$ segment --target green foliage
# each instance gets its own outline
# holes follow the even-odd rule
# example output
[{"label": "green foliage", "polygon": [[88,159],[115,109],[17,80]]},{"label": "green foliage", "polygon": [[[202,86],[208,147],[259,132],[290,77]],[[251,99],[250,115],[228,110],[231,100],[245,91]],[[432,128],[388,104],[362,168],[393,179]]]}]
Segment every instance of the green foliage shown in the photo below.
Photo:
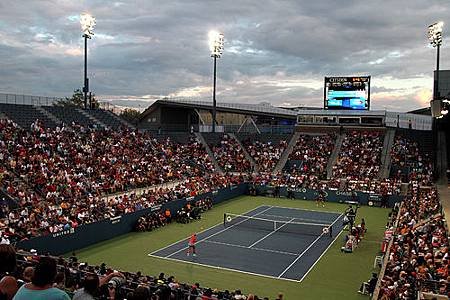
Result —
[{"label": "green foliage", "polygon": [[[81,89],[76,89],[71,97],[67,97],[56,102],[55,105],[59,106],[72,107],[84,108],[84,95]],[[95,99],[95,94],[92,94],[92,98],[93,108],[98,108],[99,104],[96,98]],[[89,97],[88,99],[88,106],[89,104]]]},{"label": "green foliage", "polygon": [[139,111],[131,108],[127,108],[120,113],[119,116],[132,124],[136,124],[138,121],[141,114]]}]

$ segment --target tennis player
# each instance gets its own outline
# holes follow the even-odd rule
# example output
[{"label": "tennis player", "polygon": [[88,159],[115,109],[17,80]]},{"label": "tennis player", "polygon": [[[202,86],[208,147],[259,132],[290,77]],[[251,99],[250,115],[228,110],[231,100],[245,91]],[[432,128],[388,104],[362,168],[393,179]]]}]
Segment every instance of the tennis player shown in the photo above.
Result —
[{"label": "tennis player", "polygon": [[188,245],[187,256],[189,256],[191,252],[192,254],[195,258],[196,254],[196,249],[197,237],[196,233],[193,233],[191,237],[189,238]]},{"label": "tennis player", "polygon": [[321,188],[318,192],[318,195],[316,199],[316,205],[319,207],[320,204],[322,207],[325,207],[325,199],[326,195],[324,190],[322,189]]}]

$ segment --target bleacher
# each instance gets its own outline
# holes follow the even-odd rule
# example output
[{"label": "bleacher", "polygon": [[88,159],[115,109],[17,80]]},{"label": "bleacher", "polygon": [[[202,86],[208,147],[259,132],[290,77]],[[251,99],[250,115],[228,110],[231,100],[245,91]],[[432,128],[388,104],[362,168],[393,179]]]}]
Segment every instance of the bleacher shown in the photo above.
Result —
[{"label": "bleacher", "polygon": [[208,145],[213,145],[215,146],[220,145],[222,139],[224,134],[222,133],[202,133]]},{"label": "bleacher", "polygon": [[95,121],[82,114],[78,109],[74,107],[52,106],[42,106],[46,111],[53,115],[64,123],[68,125],[74,123],[79,124],[85,126],[90,126],[97,125]]},{"label": "bleacher", "polygon": [[396,131],[396,136],[401,136],[416,142],[419,143],[420,147],[422,153],[432,153],[433,149],[433,135],[428,131],[411,130],[409,129],[397,128]]},{"label": "bleacher", "polygon": [[0,112],[7,116],[8,118],[12,120],[18,125],[24,129],[29,129],[32,123],[34,123],[38,119],[43,123],[45,127],[54,128],[58,125],[56,123],[43,113],[41,112],[33,106],[29,105],[15,104],[10,104],[0,103]]},{"label": "bleacher", "polygon": [[110,128],[116,130],[120,128],[121,127],[126,126],[128,127],[124,121],[121,121],[119,117],[115,115],[108,111],[98,109],[95,110],[87,110],[86,112],[100,122]]}]

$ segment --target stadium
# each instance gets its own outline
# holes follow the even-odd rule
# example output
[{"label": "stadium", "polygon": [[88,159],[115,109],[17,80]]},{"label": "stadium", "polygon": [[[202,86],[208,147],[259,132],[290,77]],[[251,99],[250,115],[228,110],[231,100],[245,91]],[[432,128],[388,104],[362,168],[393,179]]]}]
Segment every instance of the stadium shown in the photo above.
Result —
[{"label": "stadium", "polygon": [[[95,41],[96,9],[102,17],[102,7],[92,6],[90,13],[65,19],[69,27],[76,23],[82,49],[77,76],[83,72],[82,88],[71,97],[26,96],[11,91],[0,94],[0,299],[226,300],[285,299],[450,299],[449,219],[450,207],[449,179],[450,141],[449,121],[450,71],[439,69],[444,23],[438,22],[422,29],[428,35],[429,57],[437,50],[437,65],[432,76],[432,97],[419,109],[381,109],[379,94],[387,95],[377,80],[379,63],[365,66],[366,73],[338,75],[321,74],[314,105],[290,105],[249,96],[227,98],[221,91],[220,73],[227,53],[227,39],[230,38],[230,56],[237,49],[230,36],[213,31],[209,35],[208,63],[213,62],[212,83],[207,90],[208,97],[163,96],[133,107],[135,98],[100,92],[111,74],[100,72],[94,76],[88,69],[88,46]],[[0,72],[0,88],[11,88],[7,74]],[[97,47],[89,61],[95,70],[100,53]],[[0,41],[0,66],[11,67],[2,51]],[[55,75],[60,80],[70,81],[70,71],[66,76]],[[103,30],[98,39],[111,39]],[[113,5],[121,13],[123,4]],[[253,61],[246,68],[258,68]],[[110,47],[101,48],[110,56]],[[47,89],[51,92],[53,83],[49,82]],[[0,21],[0,37],[4,30]],[[104,16],[105,24],[112,21]]]}]

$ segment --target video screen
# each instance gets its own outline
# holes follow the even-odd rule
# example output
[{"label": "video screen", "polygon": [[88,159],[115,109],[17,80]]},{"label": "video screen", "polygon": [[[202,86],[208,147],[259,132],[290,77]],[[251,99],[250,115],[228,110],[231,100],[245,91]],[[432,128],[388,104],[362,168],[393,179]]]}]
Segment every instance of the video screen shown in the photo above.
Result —
[{"label": "video screen", "polygon": [[324,109],[358,110],[368,110],[370,107],[370,76],[365,77],[325,77],[324,105]]}]

